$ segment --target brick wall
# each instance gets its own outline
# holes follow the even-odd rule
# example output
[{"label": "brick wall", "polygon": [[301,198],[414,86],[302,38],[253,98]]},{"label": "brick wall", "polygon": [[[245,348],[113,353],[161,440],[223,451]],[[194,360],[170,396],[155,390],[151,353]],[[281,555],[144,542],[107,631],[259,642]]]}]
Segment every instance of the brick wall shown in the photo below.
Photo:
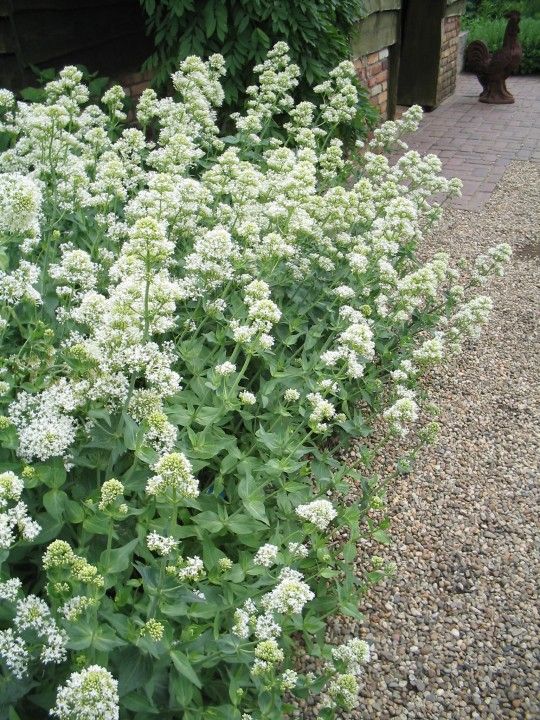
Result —
[{"label": "brick wall", "polygon": [[387,118],[388,94],[389,54],[389,49],[386,47],[380,50],[370,53],[355,60],[356,71],[360,81],[368,90],[371,102],[380,110],[383,119]]},{"label": "brick wall", "polygon": [[132,98],[136,102],[144,90],[150,86],[152,77],[152,73],[149,71],[140,71],[122,74],[114,78],[114,82],[120,84],[124,89],[127,95]]},{"label": "brick wall", "polygon": [[457,73],[458,57],[458,50],[460,27],[460,15],[453,15],[442,19],[442,42],[439,69],[437,91],[437,105],[450,95],[455,91]]}]

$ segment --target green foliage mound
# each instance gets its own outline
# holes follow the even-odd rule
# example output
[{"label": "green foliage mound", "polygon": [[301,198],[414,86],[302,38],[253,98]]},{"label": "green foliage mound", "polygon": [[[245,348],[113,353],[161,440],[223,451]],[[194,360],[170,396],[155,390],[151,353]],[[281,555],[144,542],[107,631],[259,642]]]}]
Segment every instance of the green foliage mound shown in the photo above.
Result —
[{"label": "green foliage mound", "polygon": [[[9,90],[0,92],[0,268],[0,717],[10,720],[178,720],[282,720],[300,699],[313,698],[324,720],[355,708],[363,665],[369,661],[370,647],[358,637],[334,647],[325,642],[326,618],[343,613],[361,620],[359,603],[365,588],[396,570],[378,556],[356,558],[362,541],[389,542],[383,512],[386,477],[375,474],[370,461],[390,437],[411,434],[411,452],[399,466],[403,470],[437,431],[418,380],[427,368],[458,351],[488,318],[491,300],[475,291],[511,254],[507,244],[455,269],[443,253],[421,262],[416,247],[441,210],[432,197],[459,193],[460,182],[442,177],[439,158],[408,152],[392,166],[385,157],[421,119],[419,107],[379,129],[363,154],[346,160],[338,134],[355,116],[358,99],[352,64],[343,62],[313,91],[318,102],[295,102],[291,94],[301,72],[279,42],[259,67],[245,110],[230,120],[235,132],[220,138],[216,109],[223,100],[224,57],[187,58],[173,76],[177,100],[145,90],[137,107],[138,128],[126,124],[123,89],[115,85],[94,105],[76,67],[68,67],[46,85],[43,102],[16,102]],[[348,469],[339,458],[349,438],[360,438],[358,467]],[[316,675],[296,663],[299,644],[319,662]]]}]

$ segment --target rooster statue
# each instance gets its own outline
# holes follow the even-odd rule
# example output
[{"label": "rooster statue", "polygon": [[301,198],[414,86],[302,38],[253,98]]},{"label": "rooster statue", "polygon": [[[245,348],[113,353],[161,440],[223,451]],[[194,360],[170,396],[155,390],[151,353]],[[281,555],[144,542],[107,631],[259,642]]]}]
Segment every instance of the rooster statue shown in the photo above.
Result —
[{"label": "rooster statue", "polygon": [[490,54],[486,45],[481,41],[477,40],[470,43],[466,51],[466,66],[477,75],[478,79],[484,89],[479,96],[479,102],[491,104],[507,104],[514,103],[514,96],[506,89],[506,79],[518,69],[522,56],[522,49],[518,39],[519,31],[520,13],[516,11],[511,11],[506,14],[508,21],[504,37],[502,49]]}]

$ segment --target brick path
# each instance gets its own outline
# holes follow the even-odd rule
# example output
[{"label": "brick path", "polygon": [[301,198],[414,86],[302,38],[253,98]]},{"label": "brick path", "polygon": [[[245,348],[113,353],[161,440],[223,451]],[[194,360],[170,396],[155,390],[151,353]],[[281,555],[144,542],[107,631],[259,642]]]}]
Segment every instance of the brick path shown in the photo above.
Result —
[{"label": "brick path", "polygon": [[462,73],[458,78],[456,92],[431,113],[426,113],[419,131],[408,139],[410,149],[437,154],[443,160],[444,175],[461,177],[464,185],[462,198],[453,201],[454,205],[469,209],[479,208],[487,201],[510,161],[516,160],[531,160],[540,162],[540,81],[537,76],[511,77],[506,84],[517,101],[512,105],[488,105],[478,102],[477,98],[481,88],[475,76]]}]

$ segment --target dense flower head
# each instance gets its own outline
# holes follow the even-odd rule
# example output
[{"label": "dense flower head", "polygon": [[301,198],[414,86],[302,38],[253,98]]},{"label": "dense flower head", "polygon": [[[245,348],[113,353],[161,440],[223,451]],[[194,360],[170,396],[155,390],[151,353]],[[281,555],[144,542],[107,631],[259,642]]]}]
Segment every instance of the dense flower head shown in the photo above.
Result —
[{"label": "dense flower head", "polygon": [[268,568],[275,564],[276,558],[279,550],[278,546],[268,543],[259,548],[256,553],[254,557],[253,561],[255,565],[260,565]]},{"label": "dense flower head", "polygon": [[295,512],[299,517],[312,523],[321,530],[326,530],[331,521],[337,516],[337,512],[330,501],[322,499],[318,499],[306,504],[300,505],[296,507]]},{"label": "dense flower head", "polygon": [[146,541],[149,550],[161,556],[169,556],[177,546],[178,542],[174,538],[162,536],[155,532],[152,532],[148,534]]},{"label": "dense flower head", "polygon": [[97,665],[92,665],[80,672],[73,672],[64,685],[58,688],[55,705],[50,714],[59,720],[119,720],[119,708],[118,683],[106,669]]},{"label": "dense flower head", "polygon": [[199,492],[198,482],[192,472],[191,464],[183,453],[175,452],[166,455],[158,461],[154,469],[156,474],[148,480],[146,491],[149,495],[157,495],[167,493],[179,500],[182,498],[194,498],[198,496]]},{"label": "dense flower head", "polygon": [[304,581],[301,573],[288,567],[284,567],[281,571],[278,577],[278,583],[272,591],[263,596],[261,601],[263,606],[266,610],[284,614],[296,614],[301,612],[305,604],[314,598],[314,594],[309,587]]},{"label": "dense flower head", "polygon": [[39,225],[42,202],[42,193],[40,188],[32,178],[16,173],[0,173],[0,232],[15,235],[23,238],[27,233],[39,235]]}]

